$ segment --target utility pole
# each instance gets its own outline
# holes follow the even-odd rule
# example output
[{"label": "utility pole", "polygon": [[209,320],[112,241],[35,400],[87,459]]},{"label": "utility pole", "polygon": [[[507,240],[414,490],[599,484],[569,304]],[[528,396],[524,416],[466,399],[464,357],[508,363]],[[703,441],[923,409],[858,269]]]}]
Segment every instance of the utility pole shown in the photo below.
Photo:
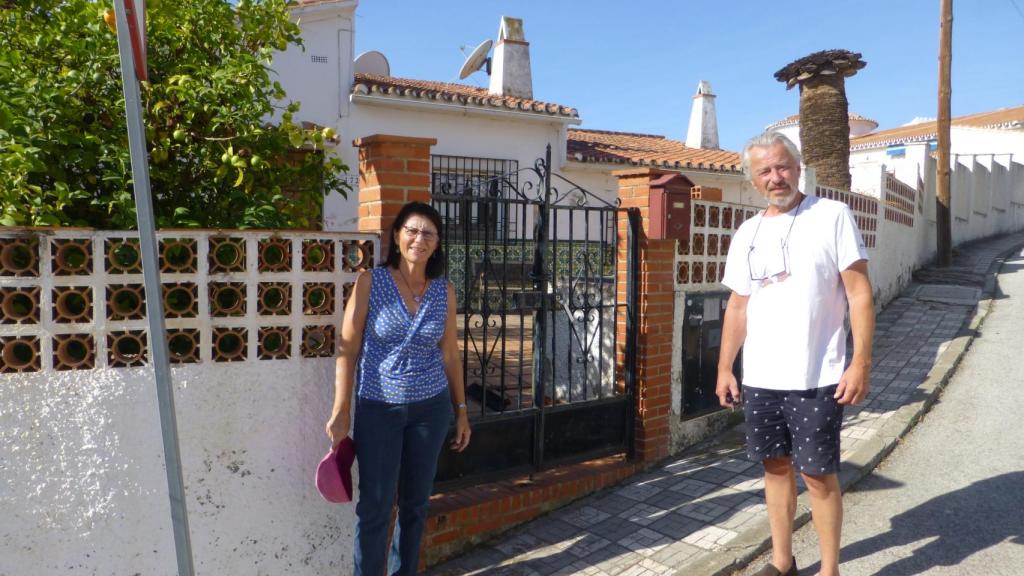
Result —
[{"label": "utility pole", "polygon": [[939,87],[937,125],[938,147],[936,201],[937,247],[937,264],[942,267],[949,267],[952,261],[951,206],[950,172],[951,75],[952,39],[952,0],[940,0]]}]

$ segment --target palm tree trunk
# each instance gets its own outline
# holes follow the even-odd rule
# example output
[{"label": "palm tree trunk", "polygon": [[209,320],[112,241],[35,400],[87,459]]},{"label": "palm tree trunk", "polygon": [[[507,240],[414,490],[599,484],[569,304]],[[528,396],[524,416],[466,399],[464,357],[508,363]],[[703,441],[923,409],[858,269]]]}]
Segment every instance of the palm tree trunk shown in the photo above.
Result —
[{"label": "palm tree trunk", "polygon": [[815,169],[818,184],[847,191],[851,189],[851,178],[849,168],[849,127],[848,104],[845,92],[844,75],[840,74],[816,75],[800,84],[800,128],[801,150],[806,165]]}]

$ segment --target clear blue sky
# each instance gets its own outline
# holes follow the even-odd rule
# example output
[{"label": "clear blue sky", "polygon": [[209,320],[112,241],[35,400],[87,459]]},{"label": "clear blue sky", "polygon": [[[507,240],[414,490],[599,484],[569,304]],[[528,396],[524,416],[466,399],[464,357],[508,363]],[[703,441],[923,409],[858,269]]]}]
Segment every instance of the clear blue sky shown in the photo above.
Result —
[{"label": "clear blue sky", "polygon": [[[356,17],[356,51],[379,50],[390,60],[392,76],[454,83],[466,52],[483,40],[495,38],[502,14],[522,18],[530,46],[535,98],[578,108],[584,128],[653,133],[684,140],[691,102],[699,80],[709,80],[716,95],[721,147],[735,150],[766,125],[798,112],[798,89],[788,90],[772,74],[793,60],[819,50],[840,48],[862,53],[868,66],[846,82],[851,111],[878,121],[881,128],[897,127],[917,116],[936,117],[939,0],[779,0],[772,2],[729,0],[630,0],[622,1],[516,0],[361,0]],[[954,0],[952,115],[956,116],[1024,104],[1024,0]],[[486,86],[487,76],[479,71],[462,83]]]}]

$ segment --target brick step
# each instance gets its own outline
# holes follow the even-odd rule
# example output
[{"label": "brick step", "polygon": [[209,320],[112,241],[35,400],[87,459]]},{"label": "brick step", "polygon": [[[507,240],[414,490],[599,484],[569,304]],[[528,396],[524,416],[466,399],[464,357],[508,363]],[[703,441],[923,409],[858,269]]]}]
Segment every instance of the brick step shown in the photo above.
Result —
[{"label": "brick step", "polygon": [[643,463],[636,461],[627,461],[624,454],[619,454],[498,481],[469,487],[455,488],[433,496],[421,553],[421,568],[434,565],[464,553],[474,546],[498,536],[506,531],[595,492],[615,485],[643,469]]}]

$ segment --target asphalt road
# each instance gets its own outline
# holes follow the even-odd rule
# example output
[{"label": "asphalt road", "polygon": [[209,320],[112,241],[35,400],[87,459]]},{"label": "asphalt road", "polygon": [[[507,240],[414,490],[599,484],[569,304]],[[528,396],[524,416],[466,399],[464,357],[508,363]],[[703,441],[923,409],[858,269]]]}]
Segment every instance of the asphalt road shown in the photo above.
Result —
[{"label": "asphalt road", "polygon": [[[999,291],[978,333],[937,403],[885,461],[845,496],[845,517],[841,556],[843,576],[869,576],[949,575],[1024,576],[1024,259],[1020,255],[1007,259],[999,275]],[[813,525],[808,522],[794,536],[794,549],[802,575],[817,574],[819,557]],[[764,555],[742,573],[751,574],[768,560]]]}]

